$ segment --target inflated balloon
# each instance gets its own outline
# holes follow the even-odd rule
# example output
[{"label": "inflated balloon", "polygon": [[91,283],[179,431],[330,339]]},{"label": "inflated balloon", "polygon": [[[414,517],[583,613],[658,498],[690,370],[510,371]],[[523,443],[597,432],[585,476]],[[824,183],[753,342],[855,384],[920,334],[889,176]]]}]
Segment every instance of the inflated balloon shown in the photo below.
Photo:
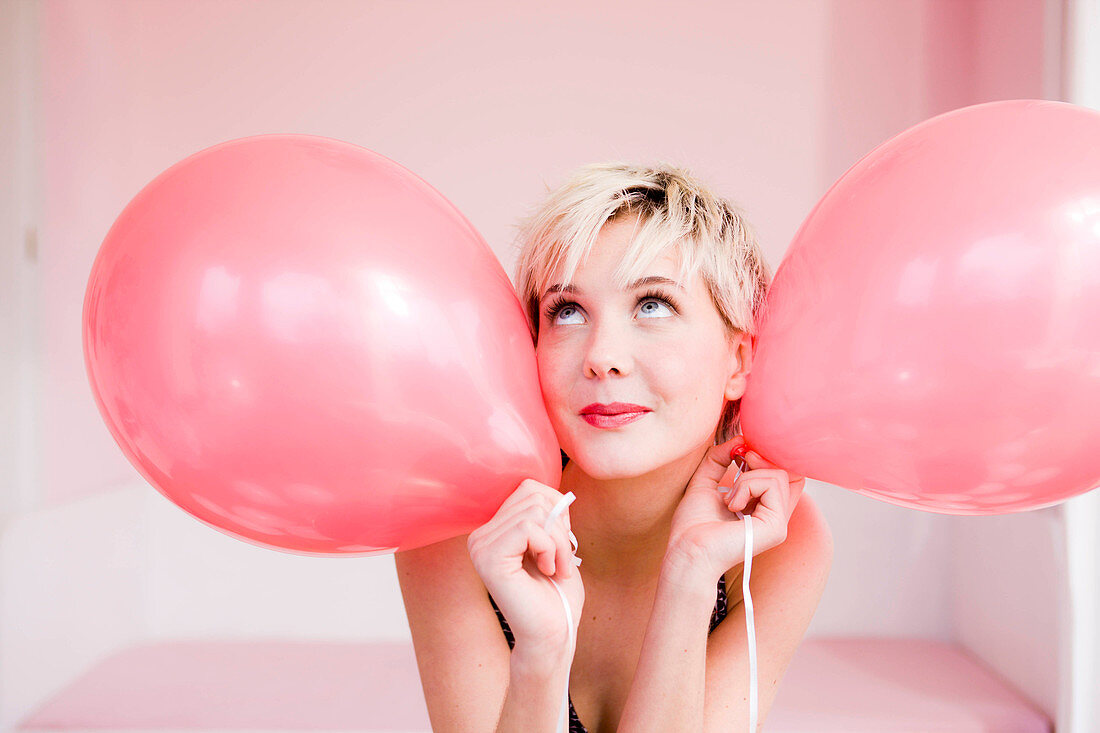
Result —
[{"label": "inflated balloon", "polygon": [[85,294],[83,332],[86,368],[102,416],[128,459],[159,492],[199,519],[233,536],[263,546],[304,554],[367,554],[417,547],[471,531],[485,522],[523,479],[530,477],[553,486],[560,481],[560,453],[541,399],[531,334],[511,283],[495,256],[469,222],[435,189],[396,163],[359,146],[311,135],[264,135],[219,144],[177,163],[146,186],[121,213],[98,252]]},{"label": "inflated balloon", "polygon": [[799,473],[898,505],[951,514],[999,514],[1055,504],[1100,484],[1100,124],[1100,113],[1063,103],[1019,100],[966,107],[925,121],[877,147],[837,180],[802,224],[775,276],[759,327],[756,356],[740,413],[747,442],[773,462]]}]

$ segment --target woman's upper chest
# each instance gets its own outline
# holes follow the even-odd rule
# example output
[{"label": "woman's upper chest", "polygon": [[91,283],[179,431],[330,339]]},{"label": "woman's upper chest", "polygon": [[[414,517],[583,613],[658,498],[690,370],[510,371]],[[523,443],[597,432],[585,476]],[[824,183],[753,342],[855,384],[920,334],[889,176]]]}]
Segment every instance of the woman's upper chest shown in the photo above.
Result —
[{"label": "woman's upper chest", "polygon": [[655,588],[633,590],[612,586],[593,586],[586,580],[585,602],[578,628],[577,644],[570,674],[570,696],[579,718],[590,733],[601,733],[615,730],[627,698],[636,668],[653,603]]},{"label": "woman's upper chest", "polygon": [[[589,733],[605,733],[616,730],[632,685],[652,609],[657,587],[635,590],[623,587],[594,585],[586,581],[586,595],[570,677],[570,694],[575,711]],[[712,623],[719,621],[740,602],[740,568],[735,568],[725,574],[717,589],[715,612]]]}]

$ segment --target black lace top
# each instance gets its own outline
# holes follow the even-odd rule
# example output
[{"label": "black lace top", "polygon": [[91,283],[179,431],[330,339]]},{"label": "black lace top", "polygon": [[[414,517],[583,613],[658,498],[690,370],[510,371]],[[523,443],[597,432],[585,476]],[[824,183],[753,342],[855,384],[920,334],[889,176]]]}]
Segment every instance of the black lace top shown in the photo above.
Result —
[{"label": "black lace top", "polygon": [[[720,576],[718,580],[716,606],[713,610],[708,633],[712,632],[727,615],[727,597],[724,577]],[[496,613],[510,649],[514,648],[515,640],[506,620],[490,594],[489,599]],[[569,733],[587,733],[586,727],[579,721],[570,698],[569,703]]]}]

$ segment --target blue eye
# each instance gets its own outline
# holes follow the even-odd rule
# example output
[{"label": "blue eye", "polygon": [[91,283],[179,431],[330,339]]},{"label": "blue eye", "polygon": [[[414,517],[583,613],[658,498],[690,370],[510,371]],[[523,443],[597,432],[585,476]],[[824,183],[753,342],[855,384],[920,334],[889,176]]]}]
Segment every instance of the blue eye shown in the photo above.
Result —
[{"label": "blue eye", "polygon": [[[675,315],[678,311],[675,301],[670,297],[657,291],[650,291],[639,297],[637,303],[643,306],[641,313],[650,314],[657,314],[661,311],[650,308],[643,307],[651,301],[665,306]],[[548,306],[545,311],[545,317],[553,324],[559,314],[577,309],[577,304],[569,300],[563,295],[558,295]],[[662,315],[654,316],[660,318],[669,317]]]},{"label": "blue eye", "polygon": [[[669,303],[662,298],[656,297],[650,297],[648,298],[644,298],[642,302],[642,312],[652,314],[661,312],[657,309],[647,309],[644,307],[650,303],[657,303],[663,305],[671,311],[674,311]],[[657,316],[660,317],[667,317],[665,316]]]},{"label": "blue eye", "polygon": [[[656,290],[650,290],[640,297],[638,302],[642,304],[649,301],[654,301],[664,305],[675,315],[679,312],[676,301],[670,296]],[[651,313],[655,313],[659,311],[651,309],[645,312]]]},{"label": "blue eye", "polygon": [[566,312],[576,310],[576,304],[563,298],[559,298],[550,305],[547,310],[547,319],[552,322],[554,322],[556,317],[563,312]]}]

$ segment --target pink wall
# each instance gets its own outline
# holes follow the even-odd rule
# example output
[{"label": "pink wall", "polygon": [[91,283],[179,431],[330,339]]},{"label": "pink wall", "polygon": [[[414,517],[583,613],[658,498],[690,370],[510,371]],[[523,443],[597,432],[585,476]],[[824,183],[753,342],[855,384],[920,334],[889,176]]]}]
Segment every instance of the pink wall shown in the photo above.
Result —
[{"label": "pink wall", "polygon": [[[117,214],[142,186],[171,164],[207,146],[236,137],[273,132],[313,133],[348,140],[386,154],[425,177],[454,201],[480,229],[510,271],[512,225],[549,184],[580,163],[604,159],[668,160],[689,166],[747,209],[775,266],[799,223],[831,182],[877,143],[934,114],[980,101],[1050,95],[1058,49],[1045,16],[1060,0],[793,0],[615,4],[566,0],[547,8],[507,2],[456,3],[271,0],[44,0],[40,5],[39,163],[40,425],[37,508],[86,497],[111,515],[108,523],[85,506],[62,506],[100,542],[112,529],[145,532],[117,510],[112,487],[142,482],[112,441],[97,412],[82,367],[80,312],[86,279],[100,242]],[[812,486],[837,539],[831,580],[809,633],[959,637],[1051,711],[1059,684],[1051,668],[1058,600],[1049,586],[1032,598],[1027,578],[1054,578],[1060,567],[1047,526],[1031,517],[949,518],[894,507],[825,485]],[[146,596],[163,631],[234,623],[217,604],[203,602],[190,535],[167,533],[149,566],[161,569]],[[130,580],[96,586],[108,605],[132,594]],[[284,609],[306,628],[312,609]],[[341,584],[327,564],[319,583]],[[1005,548],[1027,550],[1026,558],[1004,554]],[[125,543],[116,554],[136,563]],[[83,577],[80,563],[65,569]]]},{"label": "pink wall", "polygon": [[79,315],[86,278],[99,244],[117,213],[144,184],[170,164],[206,146],[235,137],[274,132],[312,133],[345,139],[379,151],[422,175],[452,199],[480,229],[510,271],[512,225],[549,184],[580,163],[603,159],[669,160],[691,167],[749,210],[775,266],[802,218],[831,181],[876,143],[930,115],[980,100],[1042,96],[1042,0],[859,0],[755,2],[617,3],[564,2],[538,7],[520,3],[246,2],[234,0],[45,2],[41,22],[41,245],[43,360],[41,418],[41,505],[104,490],[134,476],[97,414],[83,371]]},{"label": "pink wall", "polygon": [[1001,99],[1044,98],[1045,4],[1043,0],[841,0],[830,3],[827,73],[822,76],[827,89],[823,128],[819,131],[828,181],[834,180],[878,143],[922,120],[959,107]]},{"label": "pink wall", "polygon": [[606,158],[670,159],[692,165],[752,210],[775,259],[821,186],[816,167],[827,7],[794,16],[755,3],[724,11],[672,12],[661,2],[618,8],[574,2],[537,16],[515,3],[483,4],[476,15],[460,3],[147,2],[47,3],[43,21],[43,321],[45,332],[43,500],[54,502],[101,490],[133,475],[96,414],[82,369],[79,334],[81,296],[95,250],[116,215],[141,186],[171,163],[206,146],[231,138],[267,132],[306,132],[342,138],[382,152],[422,175],[455,201],[508,264],[512,223],[538,197],[541,186],[579,163]]}]

